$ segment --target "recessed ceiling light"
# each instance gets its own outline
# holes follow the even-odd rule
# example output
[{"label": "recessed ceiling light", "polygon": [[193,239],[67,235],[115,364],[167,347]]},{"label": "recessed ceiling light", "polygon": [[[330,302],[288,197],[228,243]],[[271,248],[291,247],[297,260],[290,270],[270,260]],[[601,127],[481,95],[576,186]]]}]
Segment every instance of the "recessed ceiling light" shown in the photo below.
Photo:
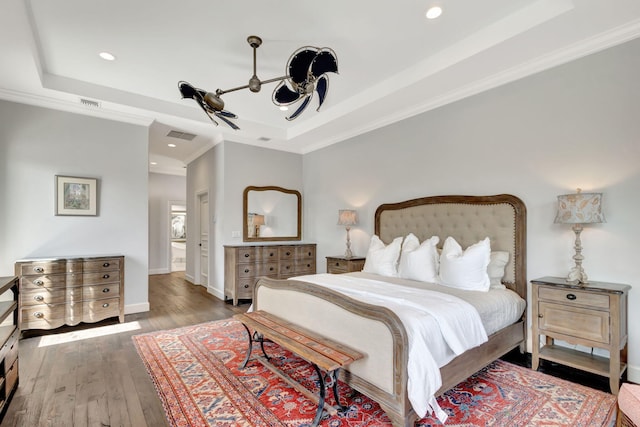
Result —
[{"label": "recessed ceiling light", "polygon": [[108,52],[100,52],[99,55],[102,59],[109,61],[113,61],[117,58],[114,55]]},{"label": "recessed ceiling light", "polygon": [[438,6],[434,6],[430,8],[429,8],[426,13],[426,17],[429,19],[435,19],[439,17],[442,13],[442,8]]},{"label": "recessed ceiling light", "polygon": [[154,161],[150,162],[151,165],[157,165],[157,162],[152,162]]},{"label": "recessed ceiling light", "polygon": [[170,143],[169,142],[168,147],[175,148],[176,146],[176,144]]},{"label": "recessed ceiling light", "polygon": [[278,108],[282,111],[288,111],[288,107],[286,106],[281,106]]}]

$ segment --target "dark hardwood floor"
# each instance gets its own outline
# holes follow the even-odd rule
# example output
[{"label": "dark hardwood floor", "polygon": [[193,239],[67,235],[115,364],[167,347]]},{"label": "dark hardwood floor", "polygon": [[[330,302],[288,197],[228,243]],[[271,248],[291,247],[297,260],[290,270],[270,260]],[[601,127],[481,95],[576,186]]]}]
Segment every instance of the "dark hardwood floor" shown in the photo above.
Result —
[{"label": "dark hardwood floor", "polygon": [[[131,336],[142,333],[184,326],[231,317],[234,313],[246,311],[250,304],[245,303],[235,307],[212,296],[202,287],[193,285],[185,281],[181,272],[171,274],[150,276],[149,285],[150,312],[125,316],[125,323],[119,324],[116,320],[40,333],[26,332],[19,343],[20,385],[0,426],[40,427],[99,426],[163,427],[168,426],[160,400],[142,362],[135,349]],[[608,392],[608,382],[605,378],[546,362],[541,364],[540,371]],[[516,350],[502,359],[523,366],[530,367],[530,354],[522,355]]]},{"label": "dark hardwood floor", "polygon": [[208,294],[203,287],[190,284],[183,279],[183,272],[171,274],[150,276],[149,291],[150,312],[125,315],[125,323],[119,324],[117,320],[71,328],[64,328],[39,334],[26,331],[19,345],[20,385],[0,426],[40,427],[119,426],[144,427],[168,426],[160,400],[132,341],[131,336],[147,332],[178,327],[231,317],[236,312],[246,311],[249,303],[235,307]]}]

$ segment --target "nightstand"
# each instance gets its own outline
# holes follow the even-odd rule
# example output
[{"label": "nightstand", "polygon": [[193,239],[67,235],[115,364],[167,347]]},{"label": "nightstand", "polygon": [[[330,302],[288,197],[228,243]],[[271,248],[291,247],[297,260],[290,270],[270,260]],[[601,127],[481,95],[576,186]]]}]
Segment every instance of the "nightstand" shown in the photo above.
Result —
[{"label": "nightstand", "polygon": [[[567,283],[566,279],[557,277],[544,277],[532,281],[532,326],[533,334],[532,369],[537,370],[540,359],[559,363],[609,378],[611,393],[618,394],[620,377],[626,368],[628,330],[627,325],[627,312],[629,285],[591,281],[581,285]],[[556,339],[576,345],[609,350],[610,357],[608,358],[560,346],[555,344]],[[540,335],[546,336],[545,344],[540,348]]]},{"label": "nightstand", "polygon": [[354,256],[350,258],[347,258],[343,256],[327,256],[326,259],[327,269],[327,273],[337,274],[351,272],[355,272],[360,271],[363,269],[365,261],[365,257]]}]

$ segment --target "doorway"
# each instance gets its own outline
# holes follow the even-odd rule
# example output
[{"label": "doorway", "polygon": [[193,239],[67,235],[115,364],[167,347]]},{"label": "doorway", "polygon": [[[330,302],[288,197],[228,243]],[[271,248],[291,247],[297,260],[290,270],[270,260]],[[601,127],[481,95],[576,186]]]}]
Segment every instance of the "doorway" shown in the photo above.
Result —
[{"label": "doorway", "polygon": [[206,192],[197,194],[198,205],[197,206],[197,214],[196,223],[198,227],[197,233],[196,262],[196,268],[195,272],[196,280],[196,284],[199,284],[208,288],[209,284],[209,206],[208,193]]},{"label": "doorway", "polygon": [[170,202],[170,207],[169,211],[170,219],[170,272],[185,271],[186,267],[186,226],[187,222],[186,213],[186,202]]}]

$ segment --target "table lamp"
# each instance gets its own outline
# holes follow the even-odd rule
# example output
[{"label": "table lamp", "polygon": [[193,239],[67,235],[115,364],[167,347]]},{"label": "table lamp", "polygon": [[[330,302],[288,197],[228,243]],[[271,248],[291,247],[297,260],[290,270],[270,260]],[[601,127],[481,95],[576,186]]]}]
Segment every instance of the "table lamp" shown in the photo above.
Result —
[{"label": "table lamp", "polygon": [[350,237],[349,233],[351,225],[355,225],[358,223],[357,218],[357,214],[355,210],[339,210],[338,225],[345,226],[346,230],[346,245],[345,258],[349,259],[353,257],[353,255],[350,246]]}]

